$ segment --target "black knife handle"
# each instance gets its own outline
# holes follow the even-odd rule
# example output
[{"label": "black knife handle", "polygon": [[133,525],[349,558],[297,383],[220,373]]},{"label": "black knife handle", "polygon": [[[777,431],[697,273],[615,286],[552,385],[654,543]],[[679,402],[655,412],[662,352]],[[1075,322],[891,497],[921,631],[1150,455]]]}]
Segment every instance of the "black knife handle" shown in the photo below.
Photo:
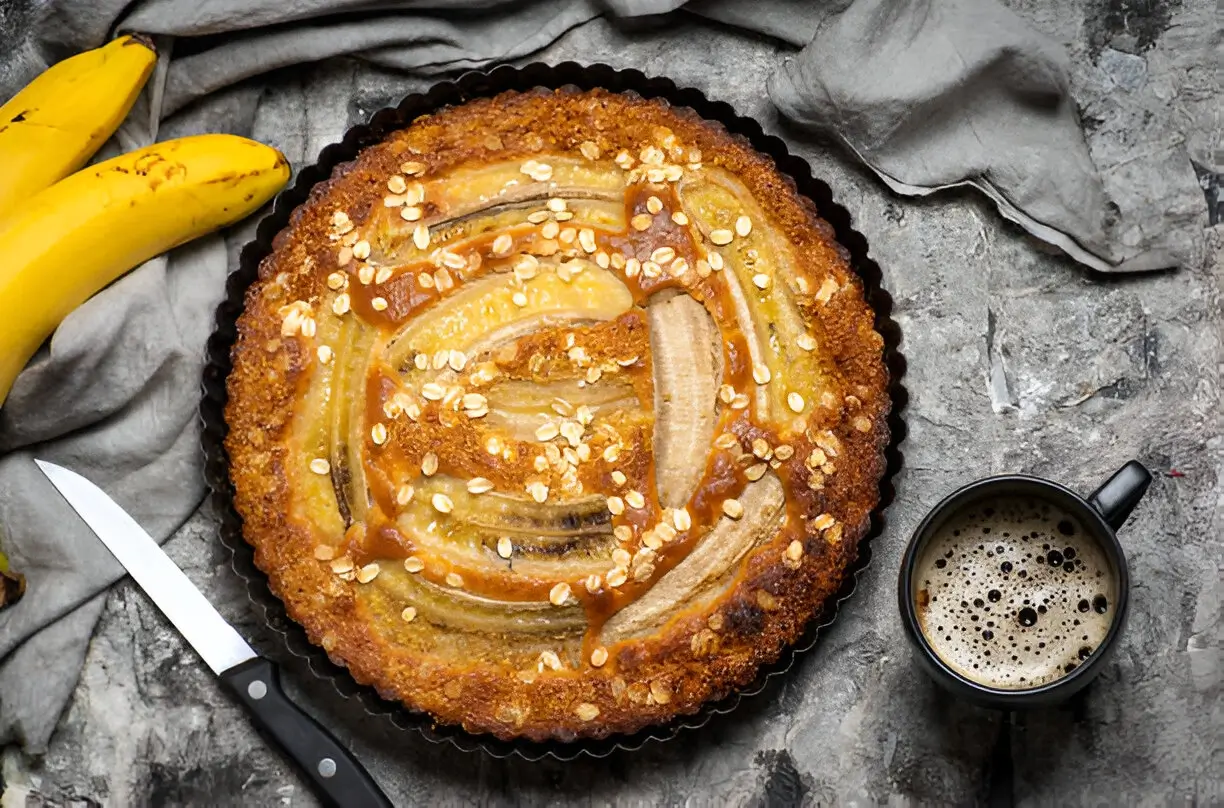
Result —
[{"label": "black knife handle", "polygon": [[392,804],[369,774],[345,748],[324,728],[288,698],[281,687],[278,668],[271,662],[260,656],[220,673],[220,677],[234,692],[254,717],[259,727],[276,741],[312,782],[325,804],[339,808],[391,808]]}]

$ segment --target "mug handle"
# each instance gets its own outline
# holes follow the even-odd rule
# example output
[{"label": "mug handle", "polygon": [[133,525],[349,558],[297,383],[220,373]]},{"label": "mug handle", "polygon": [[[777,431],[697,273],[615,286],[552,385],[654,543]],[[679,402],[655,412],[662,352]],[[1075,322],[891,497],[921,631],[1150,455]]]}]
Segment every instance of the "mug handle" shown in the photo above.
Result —
[{"label": "mug handle", "polygon": [[1116,531],[1122,527],[1134,508],[1143,497],[1152,480],[1152,474],[1138,461],[1132,460],[1117,471],[1102,485],[1087,498],[1088,503],[1100,513],[1108,524]]}]

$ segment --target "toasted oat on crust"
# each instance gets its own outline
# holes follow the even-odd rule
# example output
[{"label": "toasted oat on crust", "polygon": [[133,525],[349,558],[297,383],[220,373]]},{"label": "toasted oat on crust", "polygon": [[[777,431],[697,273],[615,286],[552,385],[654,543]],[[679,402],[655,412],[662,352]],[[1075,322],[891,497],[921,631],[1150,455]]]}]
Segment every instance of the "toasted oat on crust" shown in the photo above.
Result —
[{"label": "toasted oat on crust", "polygon": [[359,681],[442,721],[503,738],[572,739],[632,731],[691,712],[749,682],[835,597],[877,502],[890,406],[881,340],[861,288],[830,228],[769,160],[689,110],[606,91],[542,90],[479,100],[420,119],[359,155],[314,190],[263,262],[239,322],[226,414],[235,502],[257,562],[294,621]]}]

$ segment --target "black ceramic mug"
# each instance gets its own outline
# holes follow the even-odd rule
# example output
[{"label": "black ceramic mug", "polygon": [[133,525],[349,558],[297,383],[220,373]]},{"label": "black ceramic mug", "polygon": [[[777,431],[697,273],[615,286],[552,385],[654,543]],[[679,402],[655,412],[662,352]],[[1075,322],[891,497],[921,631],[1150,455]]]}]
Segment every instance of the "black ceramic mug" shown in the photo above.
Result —
[{"label": "black ceramic mug", "polygon": [[[1004,475],[979,480],[962,487],[941,501],[917,527],[902,561],[898,586],[901,617],[920,662],[938,684],[958,695],[986,706],[1005,710],[1058,703],[1081,689],[1098,674],[1119,639],[1128,612],[1129,579],[1125,556],[1116,535],[1149,486],[1152,476],[1142,464],[1131,460],[1086,499],[1058,483],[1027,475]],[[1076,540],[1083,547],[1091,547],[1095,565],[1104,568],[1095,574],[1113,595],[1111,603],[1091,605],[1088,599],[1078,601],[1078,610],[1087,614],[1063,614],[1063,624],[1076,623],[1072,631],[1080,631],[1080,619],[1097,618],[1102,635],[1054,678],[1030,686],[1009,682],[1007,687],[971,678],[969,669],[943,658],[922,628],[931,595],[923,581],[931,573],[930,562],[940,567],[940,575],[953,576],[958,569],[980,571],[982,562],[1001,566],[1004,572],[991,572],[1021,589],[1026,585],[1014,576],[1028,576],[1024,566],[1043,565],[1035,571],[1045,579],[1058,576],[1047,567],[1065,567],[1071,574],[1079,563],[1071,552],[1065,560],[1061,546],[1052,546],[1034,531],[1032,547],[1020,546],[1015,570],[995,543],[989,529],[976,526],[972,539],[949,538],[952,526],[965,525],[968,517],[993,513],[993,503],[1035,502],[1034,519],[1042,510],[1069,515],[1057,528],[1084,532]],[[958,639],[944,648],[966,648],[994,650],[991,664],[1002,670],[1008,666],[998,655],[1016,651],[1017,626],[1030,626],[1047,610],[1036,598],[1012,605],[986,602],[1003,598],[998,589],[990,589],[988,599],[972,598],[951,604],[969,584],[967,576],[953,597],[940,604],[941,614],[959,614],[946,622],[957,622],[958,626],[926,626],[938,642],[946,630],[949,642],[959,630]],[[948,541],[958,543],[959,555],[974,553],[976,566],[950,567],[958,562],[955,551],[941,552]],[[1109,614],[1108,626],[1088,609]],[[1010,559],[1016,539],[1012,537],[1006,553]],[[1040,655],[1042,649],[1026,646],[1023,650]],[[1050,628],[1067,632],[1068,626]],[[1000,555],[986,561],[997,549]]]}]

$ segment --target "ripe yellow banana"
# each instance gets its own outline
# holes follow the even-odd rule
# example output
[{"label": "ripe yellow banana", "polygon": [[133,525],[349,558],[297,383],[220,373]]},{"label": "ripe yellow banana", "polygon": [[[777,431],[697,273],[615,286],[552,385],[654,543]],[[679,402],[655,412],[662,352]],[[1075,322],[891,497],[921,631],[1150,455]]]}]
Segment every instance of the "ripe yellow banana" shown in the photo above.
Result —
[{"label": "ripe yellow banana", "polygon": [[143,37],[128,35],[116,39],[105,46],[76,55],[49,68],[0,108],[0,218],[2,221],[28,198],[83,166],[122,123],[151,73],[157,57],[151,42]]},{"label": "ripe yellow banana", "polygon": [[152,145],[79,171],[30,198],[0,226],[0,407],[19,371],[66,315],[100,289],[139,264],[171,248],[247,216],[274,195],[289,178],[289,163],[278,150],[235,135],[210,134],[182,138]]}]

